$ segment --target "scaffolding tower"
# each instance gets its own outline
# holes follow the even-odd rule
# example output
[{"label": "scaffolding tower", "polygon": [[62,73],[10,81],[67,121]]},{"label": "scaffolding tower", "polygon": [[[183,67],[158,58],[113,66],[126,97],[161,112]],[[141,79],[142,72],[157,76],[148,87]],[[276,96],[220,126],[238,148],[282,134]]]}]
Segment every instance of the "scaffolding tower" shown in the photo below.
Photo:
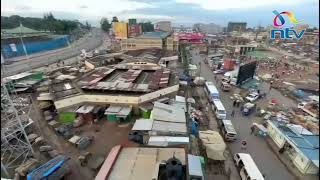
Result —
[{"label": "scaffolding tower", "polygon": [[15,169],[25,162],[29,157],[33,155],[33,150],[31,145],[27,137],[26,128],[34,122],[28,117],[32,107],[32,102],[30,97],[22,97],[17,94],[8,92],[14,92],[14,88],[10,82],[6,82],[6,80],[4,77],[4,72],[3,61],[1,61],[1,176],[12,177]]}]

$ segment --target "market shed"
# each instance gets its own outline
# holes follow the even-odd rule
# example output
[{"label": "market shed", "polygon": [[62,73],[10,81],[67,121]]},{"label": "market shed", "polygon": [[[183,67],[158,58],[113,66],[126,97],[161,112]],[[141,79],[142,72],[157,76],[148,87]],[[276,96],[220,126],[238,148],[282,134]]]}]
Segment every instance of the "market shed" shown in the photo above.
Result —
[{"label": "market shed", "polygon": [[107,120],[110,121],[122,123],[120,122],[128,122],[132,120],[132,106],[123,106],[111,105],[106,109],[105,114],[107,116]]}]

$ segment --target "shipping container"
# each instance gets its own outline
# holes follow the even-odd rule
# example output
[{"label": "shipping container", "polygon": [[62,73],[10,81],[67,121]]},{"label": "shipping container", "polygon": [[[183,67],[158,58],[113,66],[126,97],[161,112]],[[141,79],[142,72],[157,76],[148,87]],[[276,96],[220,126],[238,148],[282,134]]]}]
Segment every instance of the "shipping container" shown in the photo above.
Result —
[{"label": "shipping container", "polygon": [[136,25],[137,24],[137,20],[135,19],[129,19],[129,25]]},{"label": "shipping container", "polygon": [[118,120],[118,119],[115,114],[108,114],[107,116],[107,120],[111,122],[117,122]]},{"label": "shipping container", "polygon": [[234,69],[234,61],[232,60],[224,60],[224,70],[230,71]]}]

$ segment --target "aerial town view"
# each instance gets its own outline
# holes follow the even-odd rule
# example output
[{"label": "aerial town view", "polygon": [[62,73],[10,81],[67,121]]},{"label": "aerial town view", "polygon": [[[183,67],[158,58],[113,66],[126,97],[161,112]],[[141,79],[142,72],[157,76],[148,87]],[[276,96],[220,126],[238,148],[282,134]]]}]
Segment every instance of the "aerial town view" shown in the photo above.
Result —
[{"label": "aerial town view", "polygon": [[69,1],[57,0],[2,0],[1,5],[1,180],[315,180],[319,179],[319,0],[292,0],[288,1],[262,0],[226,0],[222,1],[210,0],[94,0],[90,1],[78,0]]}]

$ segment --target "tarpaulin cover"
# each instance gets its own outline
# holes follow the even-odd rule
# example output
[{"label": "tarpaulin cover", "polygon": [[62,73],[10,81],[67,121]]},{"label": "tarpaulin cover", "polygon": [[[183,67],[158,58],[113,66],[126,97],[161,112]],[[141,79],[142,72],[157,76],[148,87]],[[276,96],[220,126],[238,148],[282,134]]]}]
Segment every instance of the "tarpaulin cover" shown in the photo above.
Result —
[{"label": "tarpaulin cover", "polygon": [[207,157],[213,160],[225,160],[224,151],[225,153],[226,145],[223,139],[219,133],[219,132],[208,130],[206,131],[199,131],[199,137],[201,140],[203,145],[205,146],[206,150]]}]

